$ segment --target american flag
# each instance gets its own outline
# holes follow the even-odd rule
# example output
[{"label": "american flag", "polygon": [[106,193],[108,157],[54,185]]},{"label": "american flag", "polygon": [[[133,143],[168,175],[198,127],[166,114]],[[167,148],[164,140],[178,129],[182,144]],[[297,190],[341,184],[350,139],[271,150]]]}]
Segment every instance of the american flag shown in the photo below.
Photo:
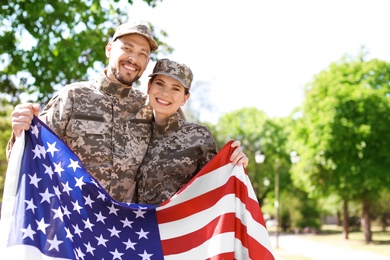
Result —
[{"label": "american flag", "polygon": [[195,259],[274,259],[270,241],[261,210],[247,174],[243,167],[233,166],[229,160],[232,150],[230,141],[188,184],[169,200],[158,206],[117,202],[111,198],[94,177],[89,174],[75,154],[45,124],[35,117],[30,130],[25,132],[24,137],[18,138],[12,152],[7,171],[1,219],[1,244],[0,257],[9,256],[13,259],[94,259],[111,260],[138,259],[143,260],[166,259],[170,260]]}]

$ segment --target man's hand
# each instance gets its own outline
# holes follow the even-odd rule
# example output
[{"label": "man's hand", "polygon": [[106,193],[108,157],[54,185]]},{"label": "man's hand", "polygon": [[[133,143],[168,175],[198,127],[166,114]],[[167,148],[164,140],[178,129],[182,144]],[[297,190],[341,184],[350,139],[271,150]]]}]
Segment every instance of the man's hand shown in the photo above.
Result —
[{"label": "man's hand", "polygon": [[38,117],[40,110],[40,104],[27,103],[25,104],[20,104],[16,106],[11,115],[12,125],[12,129],[14,133],[17,137],[21,135],[22,131],[27,130],[29,129],[34,115]]}]

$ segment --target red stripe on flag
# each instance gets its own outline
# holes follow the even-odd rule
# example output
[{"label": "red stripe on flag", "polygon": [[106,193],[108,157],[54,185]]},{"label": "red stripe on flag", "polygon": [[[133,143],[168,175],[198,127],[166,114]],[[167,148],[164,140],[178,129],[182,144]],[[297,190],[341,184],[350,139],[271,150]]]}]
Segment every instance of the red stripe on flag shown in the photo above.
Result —
[{"label": "red stripe on flag", "polygon": [[[248,194],[248,187],[239,180],[237,179],[232,180],[233,176],[232,176],[227,184],[214,190],[212,194],[205,194],[192,200],[182,203],[180,207],[182,211],[179,211],[181,214],[173,207],[170,208],[176,213],[171,215],[171,212],[159,215],[159,223],[163,223],[172,221],[171,217],[177,217],[177,219],[188,216],[192,214],[203,210],[210,207],[223,196],[227,194],[223,192],[235,193],[246,206],[247,210],[253,215],[251,216],[265,227],[265,221],[258,202],[243,194]],[[214,157],[191,181],[192,184],[198,177],[208,174],[226,164],[231,163],[228,159],[233,150],[230,146],[233,141],[229,141],[219,153],[221,156]],[[233,189],[231,185],[235,182],[237,191]],[[171,200],[168,200],[161,205],[166,205]],[[223,190],[226,185],[230,189]],[[191,183],[189,183],[181,190],[183,190]],[[166,220],[164,215],[169,217]],[[207,205],[206,202],[210,202]]]},{"label": "red stripe on flag", "polygon": [[233,152],[235,148],[232,148],[231,145],[233,142],[232,140],[225,144],[224,146],[220,151],[217,156],[216,156],[205,165],[200,171],[200,172],[196,175],[201,176],[215,170],[220,167],[227,164],[231,163],[230,158],[230,157]]},{"label": "red stripe on flag", "polygon": [[260,244],[257,240],[250,236],[248,234],[247,226],[246,226],[242,224],[240,219],[236,218],[235,221],[236,221],[235,226],[235,237],[239,240],[240,240],[243,246],[244,247],[249,249],[250,247],[249,253],[250,259],[260,259],[264,260],[269,259],[274,259],[272,254],[264,246]]},{"label": "red stripe on flag", "polygon": [[200,229],[194,232],[188,234],[184,236],[178,237],[171,239],[162,240],[162,245],[163,251],[165,256],[173,254],[178,254],[189,250],[202,244],[213,236],[227,232],[234,232],[235,224],[234,226],[235,218],[235,213],[229,213],[220,216],[211,221],[207,225]]},{"label": "red stripe on flag", "polygon": [[252,213],[254,210],[256,214],[252,217],[264,226],[264,220],[260,210],[260,207],[257,201],[255,201],[248,197],[242,192],[240,193],[236,193],[236,189],[248,191],[246,185],[239,180],[235,176],[231,176],[226,184],[200,196],[194,198],[177,205],[161,210],[157,212],[158,223],[161,224],[185,218],[194,214],[200,212],[209,208],[216,204],[221,198],[229,194],[233,194],[240,199],[243,203],[247,203],[247,207],[248,211]]},{"label": "red stripe on flag", "polygon": [[227,253],[219,254],[219,255],[208,258],[206,259],[209,260],[219,260],[234,259],[234,252],[229,252]]},{"label": "red stripe on flag", "polygon": [[[217,156],[213,157],[197,174],[194,178],[193,178],[183,187],[176,193],[179,194],[181,193],[181,191],[185,190],[187,186],[191,185],[198,177],[205,175],[219,168],[224,165],[231,163],[230,158],[231,155],[235,148],[232,148],[231,145],[233,142],[232,140],[225,144],[224,146],[220,151]],[[161,204],[161,206],[165,205],[170,202],[170,198]]]},{"label": "red stripe on flag", "polygon": [[[188,234],[184,236],[178,237],[172,239],[162,240],[162,246],[165,257],[166,256],[177,254],[191,250],[191,249],[199,246],[214,236],[228,232],[234,232],[236,239],[240,240],[243,247],[248,249],[250,259],[257,259],[268,260],[274,259],[271,253],[255,239],[248,235],[246,226],[241,223],[241,220],[235,217],[235,213],[227,213],[213,220],[204,227],[194,232]],[[224,259],[222,255],[215,256],[210,259]]]},{"label": "red stripe on flag", "polygon": [[[215,235],[227,232],[235,232],[236,238],[240,240],[242,244],[245,248],[251,248],[250,253],[252,259],[257,255],[266,255],[271,253],[253,238],[248,235],[246,226],[241,223],[240,219],[236,218],[235,213],[227,213],[213,220],[206,226],[194,232],[190,233],[185,236],[179,237],[173,239],[163,240],[162,244],[164,255],[176,254],[187,251],[203,243]],[[246,196],[247,188],[243,182],[232,176],[224,186],[198,197],[180,204],[163,210],[157,213],[158,221],[160,224],[182,219],[197,213],[215,205],[221,198],[229,194],[235,194],[245,204],[250,213],[255,213],[254,219],[261,224],[264,223],[259,204]],[[237,190],[242,191],[237,193]]]},{"label": "red stripe on flag", "polygon": [[242,202],[242,203],[246,205],[246,209],[249,211],[252,216],[253,220],[254,219],[264,226],[265,226],[265,221],[259,204],[258,201],[253,199],[248,196],[248,187],[244,183],[237,179],[235,183],[235,189],[236,197],[238,197]]},{"label": "red stripe on flag", "polygon": [[[260,206],[254,194],[253,190],[249,190],[251,183],[244,169],[236,167],[223,167],[230,163],[229,159],[232,152],[231,141],[192,179],[177,195],[189,199],[179,200],[175,203],[175,196],[157,209],[157,220],[162,229],[163,235],[161,242],[163,251],[165,256],[184,256],[187,252],[191,254],[195,250],[202,248],[208,244],[213,245],[219,238],[222,247],[213,248],[204,259],[239,259],[244,258],[268,260],[274,260],[270,248],[264,220]],[[195,197],[191,197],[186,189],[190,185],[201,185],[202,195],[199,191]],[[202,217],[202,221],[191,227],[192,219],[197,214]],[[177,229],[176,235],[170,233],[168,228],[175,225]],[[213,186],[214,180],[217,185]],[[227,247],[222,245],[233,245]],[[219,208],[221,212],[215,210]],[[184,225],[180,230],[180,225]],[[207,174],[216,174],[207,176]]]},{"label": "red stripe on flag", "polygon": [[272,253],[258,242],[257,240],[250,236],[247,236],[248,240],[246,244],[245,242],[246,246],[247,244],[246,248],[250,248],[249,253],[250,259],[272,260],[274,260],[274,257]]}]

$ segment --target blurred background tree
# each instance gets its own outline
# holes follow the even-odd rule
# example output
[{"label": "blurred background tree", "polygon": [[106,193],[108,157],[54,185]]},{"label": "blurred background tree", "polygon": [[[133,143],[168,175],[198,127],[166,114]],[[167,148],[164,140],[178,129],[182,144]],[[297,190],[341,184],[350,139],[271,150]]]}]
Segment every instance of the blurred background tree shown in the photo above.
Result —
[{"label": "blurred background tree", "polygon": [[344,56],[339,62],[333,63],[325,70],[316,75],[313,80],[306,88],[306,96],[302,110],[302,115],[298,120],[294,133],[292,137],[301,156],[301,160],[292,171],[294,184],[302,187],[312,195],[327,196],[334,193],[343,200],[344,227],[345,238],[348,238],[349,201],[361,201],[362,219],[366,242],[368,243],[372,240],[371,231],[371,211],[372,203],[378,199],[383,190],[388,190],[390,185],[390,176],[388,172],[390,165],[390,134],[390,112],[390,64],[376,59],[365,61],[363,51],[355,57]]},{"label": "blurred background tree", "polygon": [[[131,12],[129,7],[133,4],[132,0],[125,1],[113,0],[109,1],[95,0],[90,1],[76,0],[43,1],[33,0],[6,0],[1,3],[0,14],[0,48],[2,52],[0,56],[0,98],[3,105],[8,103],[14,105],[20,103],[21,97],[45,104],[52,96],[53,92],[61,86],[77,81],[88,79],[89,75],[104,68],[106,61],[105,46],[114,33],[117,26],[131,19]],[[149,24],[159,45],[159,52],[170,53],[173,49],[160,39],[168,35],[162,30],[157,31],[155,26]],[[144,0],[151,7],[155,6],[159,0]]]},{"label": "blurred background tree", "polygon": [[[290,229],[296,229],[300,230],[309,227],[319,230],[320,226],[320,212],[316,204],[316,200],[309,198],[306,192],[293,184],[289,172],[292,163],[290,157],[291,149],[288,145],[288,140],[293,122],[292,118],[269,118],[261,111],[255,108],[243,108],[232,112],[224,114],[220,119],[213,130],[215,136],[219,147],[220,147],[230,140],[241,140],[243,148],[249,159],[249,164],[246,169],[251,180],[260,205],[261,205],[263,212],[275,218],[275,203],[278,203],[280,211],[280,226],[284,232]],[[265,157],[264,162],[260,163],[255,158],[259,152]],[[275,198],[275,184],[280,194],[280,199]],[[275,175],[278,175],[279,180],[277,184]]]},{"label": "blurred background tree", "polygon": [[[7,168],[6,151],[5,147],[11,135],[12,130],[11,125],[11,121],[9,116],[10,112],[13,108],[13,107],[9,105],[0,108],[0,144],[2,148],[1,150],[0,148],[0,194],[2,194],[3,193],[5,177],[5,173]],[[1,199],[0,202],[2,201]]]}]

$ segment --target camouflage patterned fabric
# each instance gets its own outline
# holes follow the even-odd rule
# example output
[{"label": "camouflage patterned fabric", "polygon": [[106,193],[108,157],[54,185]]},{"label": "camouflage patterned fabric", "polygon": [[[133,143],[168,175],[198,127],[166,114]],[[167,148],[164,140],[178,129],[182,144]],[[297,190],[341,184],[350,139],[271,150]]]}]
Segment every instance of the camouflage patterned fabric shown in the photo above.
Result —
[{"label": "camouflage patterned fabric", "polygon": [[125,23],[118,26],[112,40],[113,41],[122,36],[130,34],[137,34],[143,36],[148,40],[151,47],[151,50],[154,51],[158,49],[158,45],[156,41],[155,41],[152,33],[148,27],[146,25],[135,22],[133,23]]},{"label": "camouflage patterned fabric", "polygon": [[162,59],[158,60],[153,70],[152,74],[148,76],[151,77],[155,75],[163,75],[168,76],[179,81],[183,86],[189,90],[190,90],[191,86],[191,83],[193,79],[193,74],[190,68],[184,64],[179,63],[168,59]]},{"label": "camouflage patterned fabric", "polygon": [[216,145],[211,133],[206,127],[192,123],[187,122],[179,118],[178,112],[169,117],[165,125],[160,125],[153,124],[152,137],[150,141],[148,149],[139,171],[139,178],[137,181],[137,194],[135,195],[134,202],[150,204],[159,204],[173,195],[182,187],[186,184],[216,155],[217,151]]},{"label": "camouflage patterned fabric", "polygon": [[89,172],[94,175],[114,199],[123,202],[130,202],[135,188],[135,176],[138,169],[146,152],[151,133],[152,109],[145,105],[146,97],[143,93],[128,86],[112,82],[106,76],[103,72],[95,81],[75,83],[62,88],[47,105],[41,114],[40,119],[59,135],[79,157]]}]

